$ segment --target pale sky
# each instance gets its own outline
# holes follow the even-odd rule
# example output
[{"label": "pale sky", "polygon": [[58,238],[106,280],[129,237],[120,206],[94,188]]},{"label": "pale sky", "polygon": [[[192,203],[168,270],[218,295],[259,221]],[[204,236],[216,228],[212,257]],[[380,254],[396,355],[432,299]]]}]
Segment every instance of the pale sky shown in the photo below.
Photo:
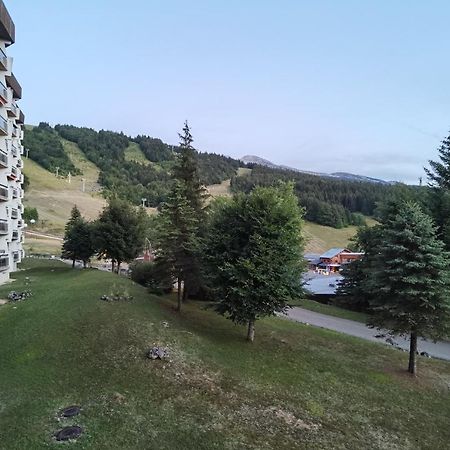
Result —
[{"label": "pale sky", "polygon": [[24,92],[21,104],[29,124],[44,121],[120,131],[130,134],[148,134],[174,145],[184,120],[190,120],[197,149],[238,157],[253,154],[300,169],[326,172],[345,171],[392,180],[416,183],[428,159],[436,158],[439,141],[450,132],[450,26],[450,1],[390,0],[367,1],[275,0],[211,0],[205,1],[157,0],[4,0],[16,25],[16,43],[8,52],[15,57],[14,68]]}]

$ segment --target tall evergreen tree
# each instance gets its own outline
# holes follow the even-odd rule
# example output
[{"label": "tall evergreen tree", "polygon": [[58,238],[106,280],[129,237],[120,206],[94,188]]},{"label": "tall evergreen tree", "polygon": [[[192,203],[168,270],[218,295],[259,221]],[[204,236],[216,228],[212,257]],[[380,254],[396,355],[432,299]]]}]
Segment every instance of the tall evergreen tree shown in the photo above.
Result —
[{"label": "tall evergreen tree", "polygon": [[183,193],[190,205],[198,215],[204,215],[204,208],[207,195],[205,187],[201,183],[198,171],[198,164],[195,150],[193,146],[193,139],[187,120],[180,134],[179,132],[180,142],[180,151],[177,160],[173,169],[173,178],[182,182]]},{"label": "tall evergreen tree", "polygon": [[65,227],[65,234],[62,249],[62,257],[72,260],[72,267],[75,267],[75,263],[78,259],[82,260],[85,267],[94,253],[92,238],[92,226],[82,217],[80,212],[76,206],[74,206],[71,212],[71,216]]},{"label": "tall evergreen tree", "polygon": [[194,210],[189,203],[184,194],[184,187],[180,181],[175,181],[166,203],[162,205],[161,211],[158,217],[157,254],[157,264],[168,267],[170,272],[177,283],[178,297],[178,311],[181,311],[182,297],[185,295],[187,286],[192,279],[196,274],[195,258],[197,253],[198,243],[198,218]]},{"label": "tall evergreen tree", "polygon": [[[185,198],[189,206],[195,213],[197,220],[193,231],[197,240],[204,234],[204,225],[206,217],[205,206],[205,202],[208,196],[205,188],[201,183],[198,170],[198,162],[196,152],[193,146],[193,138],[188,124],[186,120],[182,131],[179,135],[180,139],[180,152],[172,172],[172,177],[175,184],[174,188],[179,196]],[[189,293],[198,293],[203,283],[202,279],[201,262],[200,255],[194,252],[190,252],[190,264],[189,277],[184,277],[183,299],[185,300]],[[169,203],[173,204],[176,199],[173,196],[173,191]],[[179,206],[184,208],[184,203]]]},{"label": "tall evergreen tree", "polygon": [[416,374],[417,337],[437,339],[448,333],[450,320],[449,281],[448,277],[449,263],[448,254],[444,252],[442,242],[437,239],[436,230],[430,217],[424,214],[416,203],[408,202],[399,208],[396,214],[391,214],[380,227],[381,234],[372,251],[374,256],[368,280],[369,299],[371,310],[370,325],[388,329],[394,334],[410,335],[410,354],[408,372]]},{"label": "tall evergreen tree", "polygon": [[283,311],[287,306],[287,302],[301,291],[301,275],[304,268],[302,226],[302,211],[293,192],[293,186],[289,184],[270,188],[255,188],[249,195],[239,194],[227,201],[221,200],[214,207],[210,226],[204,250],[211,286],[218,300],[217,311],[237,323],[248,324],[247,339],[253,342],[256,319]]}]

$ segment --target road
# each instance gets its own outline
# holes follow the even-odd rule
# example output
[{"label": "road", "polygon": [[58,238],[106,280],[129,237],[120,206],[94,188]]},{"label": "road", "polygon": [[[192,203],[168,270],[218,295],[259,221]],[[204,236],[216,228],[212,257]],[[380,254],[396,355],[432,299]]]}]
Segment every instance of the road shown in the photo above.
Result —
[{"label": "road", "polygon": [[[350,320],[326,315],[314,312],[298,307],[294,307],[289,309],[286,315],[289,319],[315,326],[332,330],[371,341],[381,343],[391,346],[393,345],[386,342],[385,338],[374,337],[383,333],[383,331],[372,329],[362,323]],[[441,359],[450,360],[450,342],[439,341],[435,343],[418,339],[418,352],[427,352],[430,356]],[[395,346],[399,347],[409,351],[409,341],[401,337],[397,336],[393,338]]]}]

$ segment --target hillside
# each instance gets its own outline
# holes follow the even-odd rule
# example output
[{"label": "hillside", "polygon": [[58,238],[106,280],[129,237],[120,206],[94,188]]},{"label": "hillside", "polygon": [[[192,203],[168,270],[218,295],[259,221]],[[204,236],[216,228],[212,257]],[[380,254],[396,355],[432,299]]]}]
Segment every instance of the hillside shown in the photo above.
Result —
[{"label": "hillside", "polygon": [[[412,449],[445,449],[450,441],[448,387],[450,363],[420,358],[418,379],[412,379],[404,371],[408,355],[394,349],[329,331],[276,318],[257,321],[255,343],[244,342],[245,330],[195,302],[189,302],[180,316],[173,312],[173,301],[168,297],[157,298],[126,278],[94,270],[73,270],[61,263],[27,260],[14,285],[16,290],[31,289],[34,296],[20,303],[0,306],[0,340],[8,344],[0,347],[2,370],[0,385],[1,410],[0,447],[11,450],[70,447],[89,449],[230,449]],[[62,427],[74,423],[85,430],[77,443],[59,444],[51,435]],[[170,356],[167,361],[150,361],[145,354],[155,344],[167,348]],[[108,303],[98,299],[111,291],[126,292],[134,297],[132,301]],[[70,405],[81,405],[81,414],[71,419],[58,418],[59,410]],[[4,298],[11,287],[2,286],[0,296]]]}]

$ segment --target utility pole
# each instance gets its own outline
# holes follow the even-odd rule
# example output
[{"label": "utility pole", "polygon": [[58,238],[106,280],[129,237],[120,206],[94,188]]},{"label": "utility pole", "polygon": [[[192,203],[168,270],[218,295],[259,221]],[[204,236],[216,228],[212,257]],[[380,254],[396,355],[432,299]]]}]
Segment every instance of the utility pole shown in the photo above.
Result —
[{"label": "utility pole", "polygon": [[56,168],[56,176],[58,179],[59,169],[61,168],[57,167]]},{"label": "utility pole", "polygon": [[68,182],[70,185],[71,181],[71,174],[72,173],[68,172]]},{"label": "utility pole", "polygon": [[27,149],[29,148],[25,149],[26,153],[26,157],[28,160],[29,156],[29,149]]},{"label": "utility pole", "polygon": [[85,192],[85,180],[86,182],[85,178],[83,178],[81,179],[82,183],[82,192]]},{"label": "utility pole", "polygon": [[142,203],[142,207],[145,207],[145,204],[147,200],[146,198],[141,198]]}]

